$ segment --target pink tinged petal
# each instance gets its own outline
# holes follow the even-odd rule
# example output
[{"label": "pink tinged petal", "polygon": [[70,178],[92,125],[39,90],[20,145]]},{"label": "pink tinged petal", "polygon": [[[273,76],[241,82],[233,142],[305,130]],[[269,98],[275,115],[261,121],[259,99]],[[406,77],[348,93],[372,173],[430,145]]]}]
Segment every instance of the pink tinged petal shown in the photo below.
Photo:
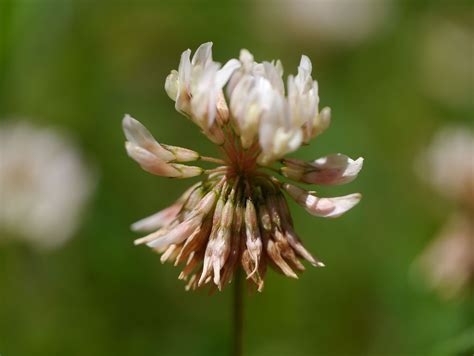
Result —
[{"label": "pink tinged petal", "polygon": [[137,146],[130,142],[126,142],[126,148],[128,155],[138,163],[144,170],[148,172],[159,176],[170,177],[178,177],[182,175],[182,172],[174,167],[170,164],[162,160],[155,155],[146,150],[142,148]]},{"label": "pink tinged petal", "polygon": [[339,197],[327,198],[319,198],[312,194],[298,187],[288,184],[284,184],[283,187],[290,196],[309,213],[314,216],[333,218],[340,216],[356,205],[361,200],[361,194],[357,193]]},{"label": "pink tinged petal", "polygon": [[362,168],[363,164],[363,158],[361,157],[356,160],[354,160],[342,154],[336,154],[321,158],[313,162],[311,165],[315,170],[304,175],[302,180],[307,183],[333,185],[345,184],[354,180]]},{"label": "pink tinged petal", "polygon": [[349,183],[355,179],[362,168],[363,164],[363,158],[358,158],[356,161],[347,156],[342,154],[334,154],[320,158],[312,162],[308,162],[292,159],[284,160],[283,163],[286,166],[281,169],[282,174],[291,179],[298,180],[309,184],[330,185],[337,185]]},{"label": "pink tinged petal", "polygon": [[160,228],[170,224],[177,216],[183,206],[183,202],[178,202],[146,218],[140,220],[134,223],[131,227],[132,231],[140,232],[153,231]]},{"label": "pink tinged petal", "polygon": [[287,263],[283,258],[281,255],[281,251],[278,245],[271,239],[269,239],[266,246],[267,254],[280,270],[287,276],[293,278],[298,279],[297,275]]},{"label": "pink tinged petal", "polygon": [[164,148],[158,143],[147,129],[138,121],[130,116],[131,115],[126,114],[122,122],[123,129],[127,140],[135,145],[140,147],[152,153],[157,156],[164,161],[168,162],[175,159],[174,155],[169,151]]},{"label": "pink tinged petal", "polygon": [[299,255],[316,267],[325,267],[324,263],[318,260],[310,253],[306,250],[298,237],[292,227],[287,225],[284,231],[285,236],[288,242]]}]

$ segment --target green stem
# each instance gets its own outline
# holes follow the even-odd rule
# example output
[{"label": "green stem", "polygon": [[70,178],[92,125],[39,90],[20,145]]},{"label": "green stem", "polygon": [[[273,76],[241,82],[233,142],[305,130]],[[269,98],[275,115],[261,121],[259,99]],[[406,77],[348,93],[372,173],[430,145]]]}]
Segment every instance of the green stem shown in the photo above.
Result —
[{"label": "green stem", "polygon": [[243,354],[242,350],[243,330],[243,316],[244,312],[243,303],[243,279],[242,272],[240,268],[238,268],[235,274],[234,287],[233,294],[233,349],[232,356],[242,356]]}]

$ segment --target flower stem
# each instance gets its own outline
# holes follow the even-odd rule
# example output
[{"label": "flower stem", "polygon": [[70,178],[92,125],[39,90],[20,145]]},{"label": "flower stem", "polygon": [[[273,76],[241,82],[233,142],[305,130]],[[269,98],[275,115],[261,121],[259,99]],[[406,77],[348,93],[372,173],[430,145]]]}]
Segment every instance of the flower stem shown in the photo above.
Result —
[{"label": "flower stem", "polygon": [[220,164],[226,164],[226,162],[224,160],[212,157],[205,156],[201,156],[200,159],[203,161],[205,161]]},{"label": "flower stem", "polygon": [[242,272],[240,268],[238,268],[235,274],[233,300],[233,349],[232,356],[242,356],[243,325],[243,316],[244,312],[243,303],[243,281]]}]

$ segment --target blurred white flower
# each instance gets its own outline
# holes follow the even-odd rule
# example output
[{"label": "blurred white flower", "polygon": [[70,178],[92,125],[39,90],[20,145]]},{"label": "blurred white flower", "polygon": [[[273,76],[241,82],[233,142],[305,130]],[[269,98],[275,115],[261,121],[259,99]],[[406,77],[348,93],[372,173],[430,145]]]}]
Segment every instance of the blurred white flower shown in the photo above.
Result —
[{"label": "blurred white flower", "polygon": [[431,288],[436,289],[442,297],[448,299],[460,294],[465,290],[469,290],[469,284],[474,282],[474,223],[468,216],[460,215],[455,215],[444,228],[439,236],[434,239],[424,251],[418,259],[415,266],[424,274]]},{"label": "blurred white flower", "polygon": [[311,40],[315,39],[332,44],[344,46],[356,45],[377,34],[387,23],[392,13],[393,6],[391,0],[281,0],[273,2],[266,0],[260,0],[259,16],[264,19],[264,23],[271,22],[278,23],[280,27],[285,29],[285,35],[290,37]]},{"label": "blurred white flower", "polygon": [[442,195],[457,203],[459,211],[452,216],[438,237],[436,237],[415,262],[415,268],[423,274],[432,288],[436,289],[443,298],[451,298],[470,288],[474,282],[474,134],[471,129],[463,127],[448,127],[443,129],[435,136],[431,145],[421,154],[416,163],[417,170],[421,177],[435,188]]},{"label": "blurred white flower", "polygon": [[419,42],[419,70],[422,88],[426,94],[445,105],[455,108],[473,107],[472,94],[474,89],[473,70],[473,51],[474,31],[471,24],[465,24],[438,18],[429,18],[424,25]]},{"label": "blurred white flower", "polygon": [[2,122],[0,126],[0,240],[6,236],[24,239],[39,248],[52,248],[60,245],[72,236],[78,226],[81,211],[94,186],[94,175],[86,167],[77,148],[67,137],[52,129],[39,128],[27,122]]},{"label": "blurred white flower", "polygon": [[431,144],[419,157],[416,163],[417,171],[421,178],[431,184],[442,195],[455,201],[468,203],[470,205],[474,205],[474,133],[470,128],[450,126],[443,129],[436,134]]}]

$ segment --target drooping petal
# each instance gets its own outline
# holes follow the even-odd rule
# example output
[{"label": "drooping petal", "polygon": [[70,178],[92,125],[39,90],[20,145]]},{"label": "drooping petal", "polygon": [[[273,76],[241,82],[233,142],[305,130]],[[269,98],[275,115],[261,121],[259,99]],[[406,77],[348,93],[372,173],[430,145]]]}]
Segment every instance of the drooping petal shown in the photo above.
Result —
[{"label": "drooping petal", "polygon": [[310,184],[329,185],[337,185],[349,183],[355,179],[362,168],[363,162],[363,158],[359,158],[354,160],[347,156],[342,154],[333,154],[318,159],[312,162],[307,162],[294,159],[287,159],[283,160],[284,167],[281,168],[282,174],[288,178]]},{"label": "drooping petal", "polygon": [[149,247],[156,249],[159,251],[165,249],[171,244],[178,244],[182,242],[192,234],[195,233],[199,233],[199,229],[201,225],[203,217],[199,215],[184,221],[171,230],[167,233],[161,236],[154,240],[147,243]]},{"label": "drooping petal", "polygon": [[130,142],[126,142],[126,145],[125,145],[128,155],[133,159],[146,171],[153,174],[166,177],[178,177],[182,175],[182,174],[179,170],[175,168],[170,164],[159,158],[151,152],[144,149]]},{"label": "drooping petal", "polygon": [[158,143],[147,129],[137,120],[130,116],[131,115],[126,114],[122,122],[123,129],[127,140],[136,146],[146,150],[160,158],[162,161],[168,162],[175,159],[174,155],[170,152],[164,148]]},{"label": "drooping petal", "polygon": [[181,202],[177,202],[172,205],[146,218],[140,220],[134,223],[131,227],[132,231],[141,232],[153,231],[167,225],[173,221],[181,210],[183,203]]},{"label": "drooping petal", "polygon": [[339,197],[327,198],[320,198],[300,188],[290,184],[283,184],[283,187],[288,194],[300,205],[313,216],[333,218],[340,216],[356,205],[361,200],[361,195],[357,193]]}]

